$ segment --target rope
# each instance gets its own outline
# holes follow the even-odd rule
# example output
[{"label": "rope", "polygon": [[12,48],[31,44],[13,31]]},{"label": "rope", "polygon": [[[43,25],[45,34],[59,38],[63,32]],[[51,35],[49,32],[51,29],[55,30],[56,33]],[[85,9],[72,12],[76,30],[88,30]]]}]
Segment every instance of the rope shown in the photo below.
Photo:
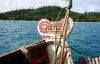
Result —
[{"label": "rope", "polygon": [[68,0],[68,6],[65,8],[70,9],[72,8],[72,0]]},{"label": "rope", "polygon": [[[65,60],[65,56],[66,58],[65,53],[67,52],[64,51],[65,47],[64,49],[66,37],[67,34],[68,36],[67,31],[67,26],[68,28],[67,24],[68,26],[67,22],[69,21],[70,10],[72,3],[71,4],[72,0],[69,0],[68,3],[67,9],[65,17],[64,26],[62,27],[63,29],[63,33],[60,34],[63,35],[63,39],[61,36],[62,40],[62,51],[61,58],[62,58],[60,63],[63,64],[64,64]],[[61,32],[62,32],[62,31],[61,30]],[[67,48],[66,47],[66,49],[67,49]]]},{"label": "rope", "polygon": [[65,46],[69,48],[70,48],[75,51],[79,53],[80,54],[91,57],[96,57],[82,52],[78,50],[77,49],[70,46]]},{"label": "rope", "polygon": [[[72,6],[72,0],[68,0],[68,4],[66,13],[65,18],[65,20],[62,27],[60,37],[58,44],[59,44],[57,47],[56,49],[56,39],[57,28],[57,24],[56,27],[55,40],[55,47],[56,51],[55,52],[54,58],[52,64],[56,64],[57,60],[57,54],[59,46],[61,42],[62,34],[63,36],[63,37],[62,41],[63,39],[62,44],[62,52],[61,56],[62,60],[61,60],[60,64],[64,64],[65,59],[63,58],[65,58],[64,55],[65,55],[64,48],[66,38],[67,32],[67,23],[69,20],[70,10]],[[58,13],[58,18],[59,18],[60,13],[59,15]],[[57,19],[57,20],[58,20],[59,19]]]},{"label": "rope", "polygon": [[[55,40],[54,45],[55,43],[55,50],[56,48],[57,40],[56,42],[57,35],[56,37],[57,31],[58,21],[61,13],[63,9],[63,8],[59,11],[56,21],[57,21],[55,34]],[[53,63],[51,64],[56,64],[57,55],[55,51]]]},{"label": "rope", "polygon": [[[68,16],[68,18],[67,19],[69,18],[70,9],[72,7],[72,0],[68,0],[68,6],[64,8],[67,8],[66,15],[65,15],[65,18],[66,18],[66,16]],[[67,28],[65,27],[66,22],[64,22],[63,26],[61,31],[61,34],[60,34],[60,39],[59,39],[59,42],[58,41],[59,45],[57,46],[56,53],[57,54],[58,49],[61,42],[61,38],[62,38],[63,31],[65,26],[65,27],[65,29]],[[66,19],[65,20],[66,21]],[[68,31],[66,30],[66,31]],[[66,0],[65,0],[66,1]],[[68,21],[68,20],[67,20]]]}]

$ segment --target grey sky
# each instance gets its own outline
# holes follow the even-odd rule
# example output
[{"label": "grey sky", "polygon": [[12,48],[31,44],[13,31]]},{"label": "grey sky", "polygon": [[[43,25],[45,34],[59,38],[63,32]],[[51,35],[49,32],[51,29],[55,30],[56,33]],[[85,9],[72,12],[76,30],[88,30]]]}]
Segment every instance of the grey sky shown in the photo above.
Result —
[{"label": "grey sky", "polygon": [[[61,0],[0,0],[0,12],[5,12],[18,9],[24,9],[33,8],[37,8],[43,6],[47,6],[51,5],[52,6],[57,5],[55,6],[65,7],[67,5],[65,1]],[[72,11],[78,12],[82,13],[87,11],[88,12],[92,12],[92,11],[96,12],[100,12],[100,7],[99,9],[100,4],[100,0],[73,0],[73,4]]]}]

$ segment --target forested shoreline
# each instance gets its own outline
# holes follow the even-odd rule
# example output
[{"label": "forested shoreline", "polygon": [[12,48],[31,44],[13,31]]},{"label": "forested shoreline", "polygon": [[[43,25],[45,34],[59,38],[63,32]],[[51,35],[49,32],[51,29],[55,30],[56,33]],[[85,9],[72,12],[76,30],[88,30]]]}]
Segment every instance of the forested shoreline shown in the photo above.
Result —
[{"label": "forested shoreline", "polygon": [[[23,9],[11,11],[10,12],[0,13],[0,20],[29,20],[32,21],[30,20],[34,21],[33,20],[37,21],[43,18],[50,19],[48,20],[56,21],[57,19],[57,15],[58,17],[59,11],[63,8],[56,6],[43,6],[45,7],[41,7],[36,9]],[[100,12],[91,12],[79,13],[71,11],[71,14],[70,14],[72,18],[73,18],[75,22],[99,22],[100,20]],[[66,9],[65,11],[64,7],[60,15],[60,16],[59,20],[60,19],[64,18],[65,14]]]}]

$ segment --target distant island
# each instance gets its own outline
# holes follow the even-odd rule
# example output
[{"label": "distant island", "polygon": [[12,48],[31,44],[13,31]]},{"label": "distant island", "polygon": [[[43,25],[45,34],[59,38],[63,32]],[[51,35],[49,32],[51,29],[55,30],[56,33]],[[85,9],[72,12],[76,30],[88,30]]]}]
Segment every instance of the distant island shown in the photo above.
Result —
[{"label": "distant island", "polygon": [[[0,20],[33,20],[37,21],[43,18],[46,18],[52,21],[56,21],[57,17],[57,16],[59,12],[62,8],[57,6],[43,6],[45,7],[41,7],[36,9],[23,9],[11,11],[10,12],[0,13]],[[83,14],[84,13],[79,13],[71,11],[71,16],[74,20],[76,22],[99,22],[100,20],[100,12],[87,12]],[[60,19],[64,18],[65,14],[65,11],[67,10],[63,9],[62,11],[59,19]]]}]

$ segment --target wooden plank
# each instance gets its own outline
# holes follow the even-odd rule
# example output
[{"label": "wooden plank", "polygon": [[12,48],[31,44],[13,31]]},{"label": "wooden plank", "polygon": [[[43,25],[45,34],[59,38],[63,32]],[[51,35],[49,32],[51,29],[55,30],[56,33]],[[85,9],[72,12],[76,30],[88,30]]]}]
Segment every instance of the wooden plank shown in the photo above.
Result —
[{"label": "wooden plank", "polygon": [[87,64],[86,60],[85,59],[81,59],[83,60],[83,64]]},{"label": "wooden plank", "polygon": [[90,63],[88,61],[88,59],[84,59],[86,63],[86,64]]},{"label": "wooden plank", "polygon": [[84,64],[84,60],[82,58],[81,60],[81,64]]},{"label": "wooden plank", "polygon": [[98,59],[99,64],[100,64],[100,57],[97,57]]},{"label": "wooden plank", "polygon": [[95,64],[94,58],[91,58],[91,60],[92,64]]},{"label": "wooden plank", "polygon": [[81,58],[79,61],[79,64],[82,64],[83,63]]},{"label": "wooden plank", "polygon": [[6,55],[0,57],[0,64],[28,64],[29,63],[27,59],[23,53],[19,50],[15,50],[17,51],[13,51],[13,52]]},{"label": "wooden plank", "polygon": [[91,58],[87,57],[89,58],[82,59],[84,58],[78,59],[78,61],[75,61],[75,64],[100,64],[100,57],[95,57]]},{"label": "wooden plank", "polygon": [[90,58],[86,58],[85,61],[86,59],[86,64],[91,64],[91,62]]},{"label": "wooden plank", "polygon": [[89,57],[87,60],[89,64],[92,64],[91,59]]},{"label": "wooden plank", "polygon": [[100,64],[99,63],[98,57],[93,58],[95,59],[96,64]]}]

